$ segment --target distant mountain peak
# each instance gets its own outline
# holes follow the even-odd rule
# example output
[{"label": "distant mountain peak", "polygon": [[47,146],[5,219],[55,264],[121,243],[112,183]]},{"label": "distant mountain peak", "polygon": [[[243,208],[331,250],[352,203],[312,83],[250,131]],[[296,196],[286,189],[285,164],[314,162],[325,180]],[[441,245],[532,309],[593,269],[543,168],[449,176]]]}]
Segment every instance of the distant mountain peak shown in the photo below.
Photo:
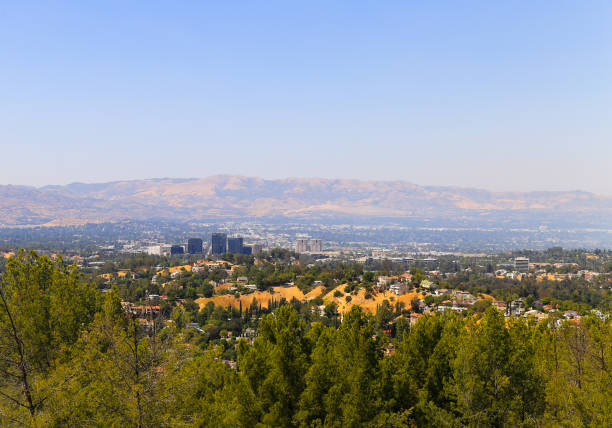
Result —
[{"label": "distant mountain peak", "polygon": [[581,191],[559,192],[496,192],[480,189],[451,186],[422,186],[404,181],[370,181],[350,179],[303,178],[271,179],[234,175],[216,175],[203,178],[155,178],[139,180],[126,180],[103,183],[73,183],[63,186],[48,186],[37,188],[22,186],[0,186],[0,207],[1,223],[8,226],[28,224],[69,224],[86,221],[92,222],[160,218],[184,220],[195,220],[209,218],[256,218],[277,217],[310,219],[342,217],[395,218],[477,216],[487,212],[532,215],[543,212],[574,217],[579,214],[608,215],[612,210],[612,198]]}]

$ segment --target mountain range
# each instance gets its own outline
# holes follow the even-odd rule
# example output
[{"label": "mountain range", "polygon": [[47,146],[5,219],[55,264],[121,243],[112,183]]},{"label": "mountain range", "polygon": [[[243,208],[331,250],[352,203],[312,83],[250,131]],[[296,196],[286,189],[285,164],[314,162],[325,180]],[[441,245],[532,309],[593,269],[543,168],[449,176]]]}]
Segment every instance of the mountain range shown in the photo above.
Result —
[{"label": "mountain range", "polygon": [[185,221],[220,219],[282,219],[306,221],[360,219],[375,221],[435,220],[464,221],[472,223],[505,224],[514,223],[579,225],[583,227],[607,227],[612,209],[612,197],[582,191],[496,192],[472,188],[433,186],[422,186],[403,181],[373,181],[309,178],[266,179],[231,175],[219,175],[198,179],[173,179],[169,178],[122,181],[91,184],[77,183],[61,186],[34,187],[14,185],[0,185],[0,226],[67,225],[126,220],[171,219]]}]

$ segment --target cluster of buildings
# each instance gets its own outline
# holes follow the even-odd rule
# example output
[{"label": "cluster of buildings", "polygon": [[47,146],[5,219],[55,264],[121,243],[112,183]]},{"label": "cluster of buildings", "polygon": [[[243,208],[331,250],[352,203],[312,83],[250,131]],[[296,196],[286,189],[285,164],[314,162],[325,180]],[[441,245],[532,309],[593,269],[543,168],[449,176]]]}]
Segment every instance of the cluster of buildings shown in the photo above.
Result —
[{"label": "cluster of buildings", "polygon": [[[170,267],[166,267],[156,266],[157,272],[152,279],[152,283],[159,283],[168,279],[175,279],[187,272],[201,272],[207,270],[215,270],[220,269],[225,270],[227,277],[232,277],[236,269],[244,265],[235,264],[224,260],[219,260],[213,261],[202,259],[189,264]],[[212,280],[210,282],[217,292],[222,290],[232,292],[240,289],[243,291],[256,291],[258,287],[254,284],[248,284],[249,279],[248,276],[239,276],[233,281],[228,279],[225,283],[218,283]]]},{"label": "cluster of buildings", "polygon": [[[411,323],[423,314],[431,314],[435,312],[448,311],[463,312],[480,300],[485,299],[481,296],[475,296],[467,291],[456,289],[452,290],[441,288],[435,290],[435,284],[428,279],[423,279],[419,285],[421,296],[418,303],[420,314],[412,314]],[[519,298],[508,302],[497,300],[491,300],[492,306],[503,312],[506,317],[533,317],[539,320],[548,318],[551,313],[558,313],[561,318],[577,324],[580,324],[581,317],[576,311],[568,310],[561,312],[552,304],[544,304],[538,301],[534,305],[533,309],[528,307],[524,298]],[[407,293],[412,287],[411,283],[412,275],[408,272],[397,276],[378,276],[375,286],[378,290],[387,290],[399,296]],[[590,312],[601,319],[605,319],[609,316],[595,309]],[[427,296],[432,296],[438,300],[428,303]],[[435,276],[436,272],[429,272]]]},{"label": "cluster of buildings", "polygon": [[562,281],[582,278],[589,282],[601,274],[600,273],[586,270],[582,270],[575,273],[564,273],[566,274],[558,273],[540,273],[536,275],[536,280],[539,282],[546,280],[549,281]]},{"label": "cluster of buildings", "polygon": [[226,233],[213,233],[211,236],[210,253],[214,255],[218,255],[226,253],[241,254],[256,254],[262,251],[262,247],[260,244],[244,245],[244,239],[241,237],[228,237]]},{"label": "cluster of buildings", "polygon": [[[515,258],[512,270],[503,269],[499,269],[492,273],[486,274],[489,276],[494,276],[499,279],[511,279],[520,280],[526,276],[535,277],[537,282],[546,281],[561,281],[577,279],[584,279],[590,282],[602,273],[583,269],[573,272],[561,273],[551,272],[546,270],[546,268],[555,268],[553,269],[568,268],[576,269],[580,266],[575,263],[530,263],[528,258],[522,257]],[[508,267],[513,265],[504,265]]]},{"label": "cluster of buildings", "polygon": [[203,240],[199,238],[189,238],[187,242],[186,248],[182,245],[172,245],[170,249],[170,255],[180,255],[185,254],[185,248],[188,254],[201,254],[203,251]]},{"label": "cluster of buildings", "polygon": [[305,238],[300,238],[296,239],[295,246],[295,251],[298,253],[305,253],[316,254],[321,253],[322,249],[322,240],[317,238],[303,237]]},{"label": "cluster of buildings", "polygon": [[[226,233],[212,233],[210,242],[209,251],[211,255],[220,255],[225,253],[242,254],[256,254],[262,251],[262,245],[259,244],[245,245],[243,237],[228,237]],[[204,244],[202,238],[189,238],[186,247],[182,245],[172,245],[170,249],[170,255],[193,254],[202,254],[204,251]]]}]

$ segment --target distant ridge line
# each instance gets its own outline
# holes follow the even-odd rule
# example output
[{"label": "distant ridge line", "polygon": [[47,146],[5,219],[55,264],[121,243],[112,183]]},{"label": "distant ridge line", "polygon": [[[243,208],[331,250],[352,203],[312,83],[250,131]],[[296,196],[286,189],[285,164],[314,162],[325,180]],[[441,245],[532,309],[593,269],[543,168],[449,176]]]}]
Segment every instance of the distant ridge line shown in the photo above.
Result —
[{"label": "distant ridge line", "polygon": [[139,180],[121,180],[103,183],[76,183],[38,187],[0,184],[0,224],[7,226],[18,225],[80,224],[84,221],[98,222],[102,221],[160,219],[193,220],[205,218],[281,218],[310,220],[353,217],[376,218],[449,218],[476,221],[483,216],[498,216],[502,225],[504,219],[522,218],[529,222],[542,215],[600,227],[602,218],[612,214],[612,198],[580,190],[570,191],[499,192],[475,188],[452,186],[422,186],[406,181],[310,178],[267,179],[235,175],[214,175],[204,178],[154,178]]}]

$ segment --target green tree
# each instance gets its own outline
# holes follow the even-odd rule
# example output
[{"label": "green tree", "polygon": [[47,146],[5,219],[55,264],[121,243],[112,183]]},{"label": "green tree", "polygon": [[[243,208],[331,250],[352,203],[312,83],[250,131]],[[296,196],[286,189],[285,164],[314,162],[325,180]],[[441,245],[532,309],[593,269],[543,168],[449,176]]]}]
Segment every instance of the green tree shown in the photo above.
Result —
[{"label": "green tree", "polygon": [[306,336],[306,325],[298,319],[297,313],[291,305],[286,305],[281,307],[272,315],[266,315],[260,322],[260,336],[256,341],[256,347],[246,352],[241,352],[239,356],[239,364],[253,389],[254,393],[261,398],[262,406],[266,411],[262,417],[262,422],[270,426],[292,426],[300,395],[305,385],[304,377],[308,368],[311,349],[311,342]]},{"label": "green tree", "polygon": [[357,427],[376,418],[380,405],[380,361],[382,357],[379,340],[375,337],[376,321],[357,306],[353,306],[347,314],[338,330],[325,330],[320,336],[313,353],[313,363],[306,376],[307,384],[301,399],[301,404],[297,419],[303,427],[315,425]]},{"label": "green tree", "polygon": [[469,333],[460,341],[454,365],[453,391],[464,422],[492,426],[503,426],[511,407],[513,392],[510,373],[511,355],[511,339],[505,324],[504,316],[496,309],[491,307],[485,313],[479,324],[473,323],[468,325]]},{"label": "green tree", "polygon": [[48,384],[46,378],[60,362],[69,359],[73,345],[83,330],[92,320],[99,307],[99,294],[95,286],[81,282],[75,266],[65,265],[61,257],[55,260],[29,252],[20,251],[16,257],[9,259],[0,284],[0,371],[0,405],[3,410],[0,416],[5,424],[16,422],[37,425],[36,420],[46,401],[61,386]]},{"label": "green tree", "polygon": [[385,299],[377,310],[376,315],[377,322],[378,326],[378,329],[385,330],[388,328],[390,322],[393,320],[394,316],[393,310],[388,300]]}]

